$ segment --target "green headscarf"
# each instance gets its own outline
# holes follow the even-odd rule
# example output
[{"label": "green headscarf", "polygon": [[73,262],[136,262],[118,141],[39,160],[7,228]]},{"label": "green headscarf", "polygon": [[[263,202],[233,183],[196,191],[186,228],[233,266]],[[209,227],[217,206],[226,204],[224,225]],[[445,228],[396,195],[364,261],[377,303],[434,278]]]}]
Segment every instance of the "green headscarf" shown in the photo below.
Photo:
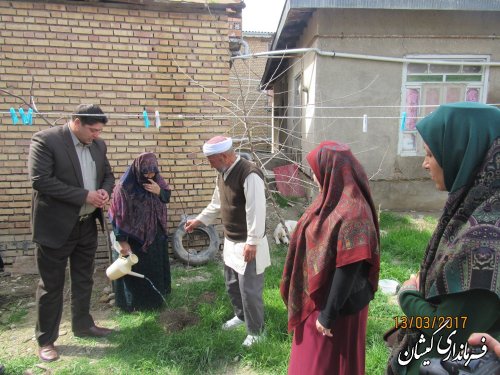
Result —
[{"label": "green headscarf", "polygon": [[[433,304],[438,304],[448,296],[469,293],[479,290],[491,292],[487,298],[498,301],[500,296],[500,109],[486,105],[474,103],[454,103],[440,106],[437,110],[418,123],[417,128],[439,164],[443,168],[446,188],[450,192],[441,217],[426,250],[420,269],[420,278],[419,291],[425,300]],[[416,347],[422,335],[422,330],[400,328],[397,345],[393,347],[386,374],[406,374],[409,368],[399,365],[398,356],[401,351]],[[472,333],[467,325],[460,334],[465,337]],[[487,321],[494,326],[486,332],[491,333],[496,332],[493,321]],[[413,365],[412,372],[418,369]]]},{"label": "green headscarf", "polygon": [[444,172],[444,178],[447,191],[454,192],[468,183],[472,182],[480,165],[483,161],[486,154],[495,139],[500,136],[500,109],[484,104],[469,102],[464,102],[443,105],[420,121],[416,126],[420,134]]}]

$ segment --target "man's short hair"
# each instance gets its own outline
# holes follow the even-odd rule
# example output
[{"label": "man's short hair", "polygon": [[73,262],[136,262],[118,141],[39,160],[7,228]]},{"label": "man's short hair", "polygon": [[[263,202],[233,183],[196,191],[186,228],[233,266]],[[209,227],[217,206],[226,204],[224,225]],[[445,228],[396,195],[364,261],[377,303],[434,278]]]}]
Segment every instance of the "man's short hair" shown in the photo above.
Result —
[{"label": "man's short hair", "polygon": [[72,117],[72,120],[80,119],[81,123],[84,125],[93,125],[97,123],[101,123],[105,124],[109,121],[107,117],[99,106],[94,104],[80,104],[77,108],[75,112]]}]

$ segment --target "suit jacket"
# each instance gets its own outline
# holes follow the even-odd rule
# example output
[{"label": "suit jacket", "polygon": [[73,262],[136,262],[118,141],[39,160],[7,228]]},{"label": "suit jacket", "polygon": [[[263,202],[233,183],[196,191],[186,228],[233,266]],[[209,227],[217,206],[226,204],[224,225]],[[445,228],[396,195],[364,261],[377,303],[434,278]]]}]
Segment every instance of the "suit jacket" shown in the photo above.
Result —
[{"label": "suit jacket", "polygon": [[[31,140],[28,164],[29,175],[33,190],[31,220],[33,241],[42,245],[54,248],[58,248],[64,245],[78,220],[81,206],[85,203],[88,192],[84,187],[83,179],[80,165],[68,124],[43,130],[35,134]],[[115,179],[106,155],[107,148],[104,140],[98,139],[93,141],[90,147],[90,152],[96,165],[97,189],[105,189],[111,197]],[[93,214],[102,222],[102,212],[99,208]]]}]

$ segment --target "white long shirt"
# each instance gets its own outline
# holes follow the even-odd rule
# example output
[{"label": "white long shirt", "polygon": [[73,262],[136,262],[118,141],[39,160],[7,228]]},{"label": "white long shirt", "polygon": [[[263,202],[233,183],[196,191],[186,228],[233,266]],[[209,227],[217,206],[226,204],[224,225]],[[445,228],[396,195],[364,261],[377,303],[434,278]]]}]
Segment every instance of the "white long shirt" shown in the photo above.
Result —
[{"label": "white long shirt", "polygon": [[[257,245],[256,256],[256,274],[262,273],[270,264],[270,258],[268,241],[265,235],[266,203],[264,181],[255,173],[250,173],[244,181],[244,193],[246,202],[245,206],[247,227],[247,237],[246,242],[234,242],[225,237],[224,242],[223,255],[224,263],[240,274],[244,275],[247,263],[244,261],[243,252],[245,244],[253,245]],[[206,225],[210,225],[216,220],[220,213],[220,196],[217,182],[216,184],[211,202],[196,218]],[[236,160],[222,176],[224,182],[240,159],[239,155]]]}]

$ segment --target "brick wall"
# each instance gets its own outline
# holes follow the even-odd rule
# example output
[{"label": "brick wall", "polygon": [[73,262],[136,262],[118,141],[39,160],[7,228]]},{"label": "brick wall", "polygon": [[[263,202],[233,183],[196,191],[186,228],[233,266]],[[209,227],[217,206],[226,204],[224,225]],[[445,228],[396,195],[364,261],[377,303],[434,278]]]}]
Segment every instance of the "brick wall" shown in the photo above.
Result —
[{"label": "brick wall", "polygon": [[[272,98],[267,92],[260,89],[260,83],[265,67],[267,59],[263,58],[250,58],[248,59],[234,59],[232,66],[230,80],[230,92],[229,97],[233,103],[232,108],[235,113],[242,114],[246,114],[247,124],[252,136],[258,141],[253,144],[258,145],[258,149],[263,150],[271,150],[271,143],[263,140],[271,137],[272,110],[271,102]],[[271,43],[273,33],[243,32],[243,40],[247,42],[249,49],[248,53],[268,52],[269,43]],[[231,133],[234,137],[239,138],[247,136],[244,125],[241,123],[240,118],[235,118],[231,123]],[[240,54],[245,54],[243,45],[240,50]]]},{"label": "brick wall", "polygon": [[[108,156],[116,177],[120,177],[133,158],[143,151],[153,151],[158,156],[162,173],[174,191],[169,208],[169,222],[172,231],[179,223],[181,215],[198,213],[211,198],[215,174],[205,162],[200,150],[204,141],[214,135],[228,130],[229,122],[221,115],[229,89],[229,59],[228,42],[231,31],[226,8],[192,9],[187,5],[182,10],[147,10],[139,7],[111,5],[88,5],[78,2],[52,3],[51,2],[0,1],[0,87],[26,99],[32,90],[37,108],[49,121],[64,124],[75,107],[82,102],[100,104],[110,119],[101,137],[108,143]],[[31,190],[27,175],[27,159],[30,139],[33,133],[49,126],[37,116],[32,126],[13,125],[8,111],[10,107],[20,108],[20,100],[0,93],[0,250],[6,263],[11,263],[16,255],[33,255],[29,224]],[[142,118],[143,106],[150,113],[151,127],[146,129]],[[162,128],[158,130],[154,125],[154,110],[160,110]],[[105,245],[98,252],[98,259],[107,258]],[[231,19],[241,14],[231,11]]]}]

